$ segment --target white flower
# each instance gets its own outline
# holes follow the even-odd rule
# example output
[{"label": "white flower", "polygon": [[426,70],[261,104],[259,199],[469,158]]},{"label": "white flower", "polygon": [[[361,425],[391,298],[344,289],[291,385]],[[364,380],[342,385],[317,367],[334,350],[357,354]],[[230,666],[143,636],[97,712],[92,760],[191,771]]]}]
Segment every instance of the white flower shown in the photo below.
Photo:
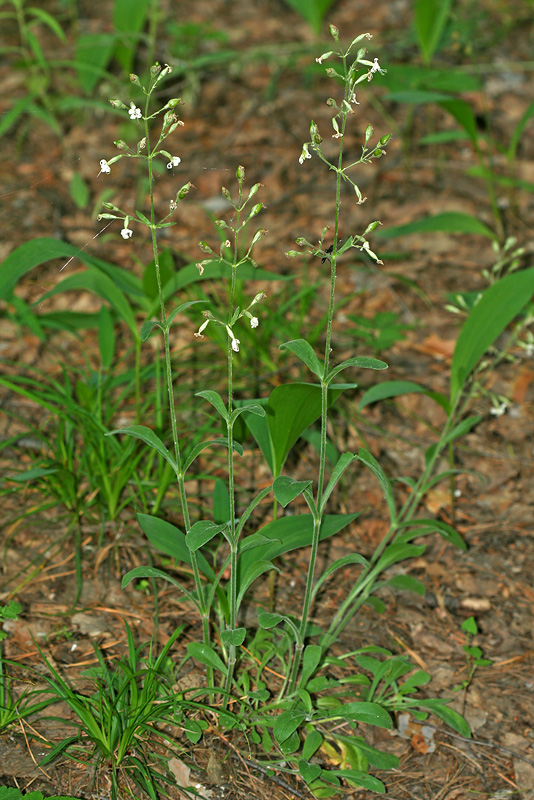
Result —
[{"label": "white flower", "polygon": [[111,168],[105,159],[101,159],[103,160],[100,160],[100,169],[99,176],[101,173],[108,174],[111,172]]},{"label": "white flower", "polygon": [[133,233],[133,231],[126,227],[121,230],[121,236],[126,240],[132,237]]},{"label": "white flower", "polygon": [[181,158],[177,156],[173,156],[172,158],[171,156],[171,160],[167,165],[167,169],[171,169],[176,166],[178,166],[181,162]]},{"label": "white flower", "polygon": [[304,160],[307,159],[311,159],[312,156],[309,152],[308,147],[308,143],[304,143],[301,154],[299,158],[299,164],[303,164]]},{"label": "white flower", "polygon": [[502,416],[504,413],[505,415],[508,405],[506,402],[502,402],[499,406],[490,408],[490,414],[496,417]]},{"label": "white flower", "polygon": [[240,340],[233,338],[231,341],[231,346],[233,351],[238,352],[239,352],[239,350]]},{"label": "white flower", "polygon": [[204,329],[205,330],[208,325],[210,320],[206,319],[202,324],[197,332],[194,333],[194,336],[198,338],[204,338],[203,333]]},{"label": "white flower", "polygon": [[251,328],[257,328],[259,324],[259,322],[258,318],[254,317],[251,317],[250,322]]},{"label": "white flower", "polygon": [[142,112],[140,108],[136,107],[134,103],[132,101],[130,104],[130,108],[128,112],[130,117],[132,120],[139,119],[142,117]]},{"label": "white flower", "polygon": [[381,74],[386,74],[386,70],[382,69],[380,66],[377,58],[375,58],[368,74],[368,81],[372,80],[373,73],[374,74],[378,72]]}]

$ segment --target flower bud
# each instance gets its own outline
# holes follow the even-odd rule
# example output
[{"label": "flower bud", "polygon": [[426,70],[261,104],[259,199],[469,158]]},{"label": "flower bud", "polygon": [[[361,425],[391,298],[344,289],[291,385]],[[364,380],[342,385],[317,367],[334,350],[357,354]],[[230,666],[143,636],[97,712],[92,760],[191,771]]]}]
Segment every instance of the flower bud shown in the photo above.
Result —
[{"label": "flower bud", "polygon": [[[141,87],[141,84],[139,78],[136,74],[132,73],[131,75],[130,73],[130,81],[134,84],[140,87]],[[125,106],[124,106],[125,108],[127,107]]]},{"label": "flower bud", "polygon": [[161,65],[157,62],[155,62],[155,63],[150,69],[151,76],[154,78],[159,74],[161,70]]},{"label": "flower bud", "polygon": [[338,28],[334,25],[330,23],[329,28],[330,34],[335,41],[339,43],[339,32]]},{"label": "flower bud", "polygon": [[242,183],[245,177],[245,169],[243,166],[239,165],[236,171],[236,176],[240,184],[241,183]]},{"label": "flower bud", "polygon": [[169,101],[168,100],[167,106],[170,108],[174,108],[180,104],[182,103],[182,102],[181,98],[174,98]]},{"label": "flower bud", "polygon": [[213,254],[214,254],[214,252],[210,246],[206,243],[202,241],[201,240],[198,244],[198,245],[202,252]]},{"label": "flower bud", "polygon": [[177,201],[181,200],[186,196],[190,189],[193,185],[190,181],[188,183],[181,187],[177,194]]},{"label": "flower bud", "polygon": [[115,147],[120,150],[130,151],[130,149],[127,144],[124,140],[115,140],[114,143]]},{"label": "flower bud", "polygon": [[127,109],[127,106],[119,99],[110,99],[109,101],[113,108],[126,109]]}]

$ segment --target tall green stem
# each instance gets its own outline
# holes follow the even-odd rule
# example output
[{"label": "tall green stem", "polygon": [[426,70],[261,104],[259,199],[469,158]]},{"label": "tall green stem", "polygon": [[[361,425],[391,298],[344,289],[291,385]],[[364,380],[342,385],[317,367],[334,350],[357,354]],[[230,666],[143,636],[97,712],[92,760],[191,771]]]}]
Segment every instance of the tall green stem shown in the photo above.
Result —
[{"label": "tall green stem", "polygon": [[[335,299],[337,248],[341,199],[341,186],[343,162],[343,139],[345,131],[347,111],[341,113],[342,123],[336,177],[336,193],[333,249],[331,254],[330,291],[325,346],[323,377],[321,381],[321,424],[319,470],[315,498],[315,508],[313,512],[313,525],[311,549],[301,618],[295,648],[295,656],[293,661],[289,686],[290,695],[295,689],[301,663],[308,620],[311,608],[316,565],[323,514],[321,510],[321,500],[323,493],[326,463],[328,412],[328,384],[326,380],[329,369]],[[345,99],[348,104],[348,84],[345,86]],[[347,74],[346,57],[343,57],[344,73]]]},{"label": "tall green stem", "polygon": [[[185,531],[189,531],[191,525],[185,485],[184,473],[182,468],[181,451],[178,432],[174,393],[170,339],[162,284],[156,231],[157,227],[155,216],[155,212],[153,188],[154,181],[152,164],[153,154],[150,144],[150,135],[148,121],[151,90],[147,95],[145,111],[145,131],[147,154],[150,206],[150,225],[153,254],[160,306],[160,320],[164,339],[165,371],[174,454],[177,467],[176,475],[179,488],[180,500]],[[191,557],[194,579],[202,621],[203,639],[206,645],[210,644],[209,621],[209,609],[206,605],[196,552],[192,552]]]},{"label": "tall green stem", "polygon": [[[229,338],[227,350],[228,394],[227,402],[228,420],[227,428],[228,448],[228,473],[230,514],[228,540],[230,545],[230,558],[229,617],[229,628],[232,632],[237,626],[237,579],[238,557],[238,545],[235,522],[236,516],[233,447],[233,423],[232,419],[233,403],[233,354],[232,343]],[[239,200],[236,212],[234,248],[228,316],[228,324],[231,324],[234,309],[236,286],[236,273],[239,256],[238,248],[242,194],[242,181],[239,180]],[[231,689],[236,661],[236,646],[230,643],[228,655],[226,684],[225,688],[228,694]]]}]

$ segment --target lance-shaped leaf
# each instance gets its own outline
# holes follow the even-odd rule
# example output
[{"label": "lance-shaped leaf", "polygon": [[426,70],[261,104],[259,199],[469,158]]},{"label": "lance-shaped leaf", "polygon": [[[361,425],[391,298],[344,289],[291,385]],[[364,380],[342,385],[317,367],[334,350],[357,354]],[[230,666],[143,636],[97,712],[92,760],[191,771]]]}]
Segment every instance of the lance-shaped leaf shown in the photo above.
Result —
[{"label": "lance-shaped leaf", "polygon": [[368,561],[361,555],[357,553],[351,553],[341,557],[330,564],[322,575],[320,576],[315,585],[312,592],[312,596],[315,596],[320,588],[333,573],[339,569],[352,564],[358,564],[364,567],[364,568],[368,566]]},{"label": "lance-shaped leaf", "polygon": [[364,723],[388,729],[392,729],[392,721],[390,715],[379,704],[371,702],[354,702],[346,704],[335,710],[335,715],[340,716],[351,721]]},{"label": "lance-shaped leaf", "polygon": [[191,300],[193,301],[188,301],[181,304],[176,308],[172,311],[167,320],[167,326],[171,325],[177,315],[187,308],[193,305],[201,303],[205,304],[208,301],[204,300]]},{"label": "lance-shaped leaf", "polygon": [[477,304],[471,311],[458,336],[451,364],[451,404],[455,401],[465,382],[483,356],[507,326],[522,310],[532,298],[534,291],[534,267],[508,275],[491,286],[486,290]]},{"label": "lance-shaped leaf", "polygon": [[205,399],[213,406],[224,420],[228,423],[229,419],[228,412],[222,399],[220,395],[216,392],[212,390],[207,390],[196,393],[196,395]]},{"label": "lance-shaped leaf", "polygon": [[[185,459],[183,468],[184,474],[201,452],[213,445],[220,445],[228,447],[229,443],[227,437],[201,442],[194,446]],[[233,440],[233,450],[243,457],[243,447],[237,442]]]},{"label": "lance-shaped leaf", "polygon": [[[406,531],[402,531],[396,536],[395,541],[408,541],[416,537],[436,532],[440,534],[445,540],[462,550],[467,550],[467,545],[460,535],[453,527],[441,520],[425,519],[410,520],[399,527],[406,528]],[[410,529],[415,528],[415,531]]]},{"label": "lance-shaped leaf", "polygon": [[312,485],[312,481],[297,481],[289,476],[280,476],[273,482],[273,492],[277,501],[284,507],[285,507],[306,489]]},{"label": "lance-shaped leaf", "polygon": [[125,588],[133,579],[158,578],[165,580],[181,590],[185,596],[194,603],[194,605],[199,609],[199,603],[197,598],[177,580],[172,576],[160,569],[148,566],[141,566],[131,570],[122,578],[122,587]]},{"label": "lance-shaped leaf", "polygon": [[206,520],[199,520],[190,529],[186,535],[185,539],[187,547],[191,552],[195,552],[210,541],[227,527],[227,523],[217,524],[212,521]]},{"label": "lance-shaped leaf", "polygon": [[198,642],[189,642],[187,646],[187,652],[189,657],[193,658],[206,666],[211,667],[220,671],[224,675],[228,674],[226,666],[214,649],[206,644]]},{"label": "lance-shaped leaf", "polygon": [[304,339],[297,339],[281,344],[279,349],[283,350],[286,349],[292,352],[307,365],[310,370],[321,380],[322,380],[324,372],[324,367],[320,362],[315,353],[311,345]]},{"label": "lance-shaped leaf", "polygon": [[356,458],[366,465],[378,479],[384,491],[385,496],[392,523],[396,521],[396,512],[393,493],[390,482],[379,463],[370,452],[363,448],[359,448]]},{"label": "lance-shaped leaf", "polygon": [[340,372],[349,367],[354,367],[362,369],[367,369],[380,370],[387,369],[388,365],[383,361],[370,357],[354,357],[346,360],[332,369],[326,379],[327,386],[331,383],[331,382]]},{"label": "lance-shaped leaf", "polygon": [[448,398],[444,395],[438,392],[434,392],[419,384],[409,381],[387,381],[371,387],[363,396],[358,405],[359,410],[372,403],[385,399],[411,393],[423,393],[439,404],[448,414],[450,406]]},{"label": "lance-shaped leaf", "polygon": [[125,434],[143,441],[159,453],[171,466],[176,474],[179,472],[179,467],[169,451],[157,435],[152,430],[145,426],[139,425],[112,430],[104,435],[109,436],[119,434]]},{"label": "lance-shaped leaf", "polygon": [[159,327],[161,330],[161,324],[156,320],[147,320],[141,325],[140,336],[142,342],[147,341],[154,327]]},{"label": "lance-shaped leaf", "polygon": [[[249,416],[245,418],[246,424],[259,446],[275,478],[279,476],[281,470],[292,447],[305,430],[321,415],[321,387],[315,384],[301,383],[292,383],[278,386],[272,391],[265,406],[266,417]],[[329,386],[327,398],[329,408],[342,392],[349,388],[354,388],[356,384],[341,384]]]},{"label": "lance-shaped leaf", "polygon": [[354,460],[358,460],[356,455],[349,453],[343,453],[338,460],[334,469],[332,475],[320,501],[320,511],[323,512],[327,502],[333,490],[346,470]]},{"label": "lance-shaped leaf", "polygon": [[[191,553],[186,543],[186,536],[179,528],[164,520],[144,514],[137,515],[140,526],[152,545],[163,552],[182,562],[191,564]],[[201,572],[211,581],[215,580],[215,573],[201,552],[197,553],[196,557],[198,566]]]}]

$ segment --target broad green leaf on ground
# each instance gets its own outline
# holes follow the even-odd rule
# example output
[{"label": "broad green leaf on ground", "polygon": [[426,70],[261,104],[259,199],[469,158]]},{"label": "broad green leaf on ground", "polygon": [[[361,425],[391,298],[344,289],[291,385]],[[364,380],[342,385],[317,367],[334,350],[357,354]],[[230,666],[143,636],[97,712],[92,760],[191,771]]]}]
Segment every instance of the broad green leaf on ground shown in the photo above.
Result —
[{"label": "broad green leaf on ground", "polygon": [[380,229],[375,232],[378,237],[389,238],[410,235],[416,233],[444,232],[451,233],[462,233],[482,235],[494,240],[498,238],[496,234],[476,217],[460,212],[446,212],[430,216],[403,225]]},{"label": "broad green leaf on ground", "polygon": [[452,0],[416,0],[414,12],[414,24],[418,42],[423,58],[424,63],[428,65],[431,61],[434,54],[438,48],[451,10]]},{"label": "broad green leaf on ground", "polygon": [[364,394],[358,405],[359,410],[374,402],[411,393],[423,393],[437,402],[448,414],[449,406],[449,402],[446,396],[438,392],[434,392],[421,385],[411,381],[386,381],[375,385]]},{"label": "broad green leaf on ground", "polygon": [[451,364],[451,405],[453,404],[466,381],[480,360],[508,325],[523,309],[532,298],[534,293],[534,267],[513,273],[504,277],[486,290],[475,307],[471,311],[458,336]]},{"label": "broad green leaf on ground", "polygon": [[[321,415],[321,389],[319,385],[304,383],[290,383],[276,387],[271,393],[265,406],[266,418],[248,415],[245,421],[261,450],[275,478],[278,476],[292,447],[305,430]],[[342,392],[349,388],[353,388],[355,384],[335,384],[328,389],[328,407],[332,405]],[[263,402],[251,399],[250,403]]]},{"label": "broad green leaf on ground", "polygon": [[[191,554],[186,542],[185,534],[179,528],[164,520],[144,514],[139,513],[137,516],[140,526],[152,545],[163,552],[182,562],[191,564]],[[196,556],[200,571],[210,580],[214,580],[215,574],[202,553],[197,552]]]}]

